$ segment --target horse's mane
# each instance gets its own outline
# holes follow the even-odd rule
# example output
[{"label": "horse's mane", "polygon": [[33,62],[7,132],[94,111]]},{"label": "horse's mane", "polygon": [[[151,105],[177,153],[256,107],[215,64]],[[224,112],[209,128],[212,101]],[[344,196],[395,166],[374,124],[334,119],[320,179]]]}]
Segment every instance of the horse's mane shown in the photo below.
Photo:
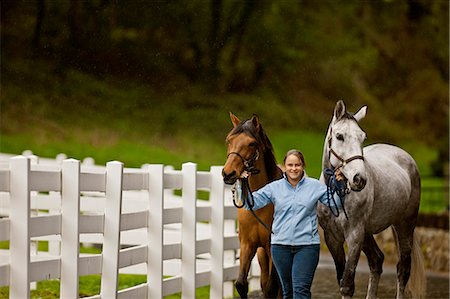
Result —
[{"label": "horse's mane", "polygon": [[250,119],[242,121],[229,133],[227,138],[230,136],[243,133],[257,140],[263,153],[265,168],[270,181],[280,178],[280,170],[277,164],[276,158],[275,158],[273,146],[263,128],[261,124],[259,124],[259,130],[258,132]]},{"label": "horse's mane", "polygon": [[339,119],[339,120],[344,119],[349,119],[353,120],[357,122],[357,120],[355,118],[353,113],[346,111]]}]

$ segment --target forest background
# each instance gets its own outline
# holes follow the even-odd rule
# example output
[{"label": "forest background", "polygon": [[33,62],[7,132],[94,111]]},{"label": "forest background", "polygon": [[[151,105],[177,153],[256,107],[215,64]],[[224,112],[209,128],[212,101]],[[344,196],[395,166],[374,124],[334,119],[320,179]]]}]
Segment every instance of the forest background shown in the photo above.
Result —
[{"label": "forest background", "polygon": [[232,127],[229,117],[230,110],[243,120],[257,113],[274,146],[278,162],[289,148],[297,148],[304,151],[308,164],[308,174],[319,177],[323,140],[336,101],[343,98],[349,110],[355,112],[364,105],[368,105],[368,114],[361,124],[368,135],[367,143],[383,142],[397,144],[409,151],[417,161],[423,176],[441,177],[448,171],[449,139],[449,2],[445,0],[315,1],[242,1],[204,0],[150,1],[67,0],[55,1],[1,1],[1,95],[0,152],[18,154],[27,149],[39,156],[55,157],[59,152],[80,159],[91,155],[99,165],[111,160],[123,161],[127,167],[138,167],[145,163],[164,163],[180,168],[182,162],[193,161],[206,171],[212,165],[222,165],[226,157],[225,136]]}]

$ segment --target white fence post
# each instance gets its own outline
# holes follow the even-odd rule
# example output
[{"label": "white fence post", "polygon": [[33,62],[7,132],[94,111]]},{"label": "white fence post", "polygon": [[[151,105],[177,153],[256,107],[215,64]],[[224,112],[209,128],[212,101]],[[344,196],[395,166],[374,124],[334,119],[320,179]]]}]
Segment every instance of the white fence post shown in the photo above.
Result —
[{"label": "white fence post", "polygon": [[115,161],[111,162],[108,162],[106,168],[106,201],[104,221],[104,237],[102,255],[102,266],[101,289],[101,298],[117,298],[117,297],[119,262],[120,244],[120,229],[122,202],[123,170],[123,163]]},{"label": "white fence post", "polygon": [[10,250],[10,298],[19,298],[21,299],[30,297],[30,205],[30,160],[22,156],[10,158]]},{"label": "white fence post", "polygon": [[62,162],[61,207],[61,271],[60,298],[78,298],[79,284],[79,268],[78,264],[79,254],[79,226],[80,204],[80,162],[73,159],[69,159]]},{"label": "white fence post", "polygon": [[224,292],[223,282],[224,274],[223,276],[224,258],[224,185],[221,173],[223,168],[218,166],[213,166],[210,171],[211,175],[211,191],[210,195],[211,211],[211,265],[210,288],[210,298],[223,298]]},{"label": "white fence post", "polygon": [[182,188],[182,205],[183,209],[182,214],[182,254],[181,263],[182,285],[182,299],[195,298],[196,284],[196,217],[197,177],[197,165],[193,163],[183,163],[182,168],[183,181]]},{"label": "white fence post", "polygon": [[147,171],[149,175],[148,180],[148,198],[149,202],[148,231],[148,242],[147,246],[148,250],[147,259],[147,273],[148,299],[153,298],[163,298],[163,234],[164,229],[163,222],[164,198],[164,187],[163,183],[164,175],[164,169],[163,165],[147,165]]},{"label": "white fence post", "polygon": [[[236,220],[223,219],[224,223],[224,235],[228,236],[236,234]],[[235,264],[237,259],[236,258],[237,250],[227,250],[224,254],[224,262],[227,264]],[[234,297],[234,285],[233,281],[226,281],[224,284],[224,297],[227,298]],[[226,188],[224,194],[224,206],[234,206],[232,202],[232,197],[231,188]]]},{"label": "white fence post", "polygon": [[[38,241],[36,240],[30,240],[30,252],[31,256],[37,256],[38,254]],[[32,165],[37,165],[39,162],[39,157],[33,154],[31,154],[26,156],[30,161],[31,166]],[[38,216],[39,212],[38,209],[31,209],[30,212],[30,218],[35,217],[33,216]],[[37,282],[33,281],[30,284],[30,290],[36,290],[37,286]],[[30,190],[30,200],[36,197],[38,193],[38,192]]]},{"label": "white fence post", "polygon": [[[51,255],[57,256],[61,254],[61,240],[49,240],[48,245],[48,253]],[[56,154],[55,160],[58,165],[61,165],[61,169],[62,169],[62,165],[65,159],[66,161],[67,157],[66,155],[62,153],[61,153],[57,155]],[[50,191],[49,194],[52,199],[56,201],[61,200],[61,193],[53,191]],[[61,213],[61,209],[49,209],[49,214],[59,214]]]}]

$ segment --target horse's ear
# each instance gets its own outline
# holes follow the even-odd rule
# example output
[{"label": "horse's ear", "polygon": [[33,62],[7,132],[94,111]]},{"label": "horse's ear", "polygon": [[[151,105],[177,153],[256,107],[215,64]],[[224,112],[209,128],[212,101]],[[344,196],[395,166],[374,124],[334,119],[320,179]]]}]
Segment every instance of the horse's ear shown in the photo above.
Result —
[{"label": "horse's ear", "polygon": [[230,117],[233,124],[235,128],[240,122],[239,118],[235,116],[231,111],[230,113]]},{"label": "horse's ear", "polygon": [[346,112],[346,108],[344,102],[341,100],[339,100],[336,104],[334,111],[334,116],[335,120],[339,120],[340,119],[344,116]]},{"label": "horse's ear", "polygon": [[253,125],[259,133],[260,128],[260,124],[258,116],[255,114],[254,113],[251,120]]},{"label": "horse's ear", "polygon": [[357,121],[358,122],[366,116],[367,110],[367,106],[363,106],[354,116],[354,117]]}]

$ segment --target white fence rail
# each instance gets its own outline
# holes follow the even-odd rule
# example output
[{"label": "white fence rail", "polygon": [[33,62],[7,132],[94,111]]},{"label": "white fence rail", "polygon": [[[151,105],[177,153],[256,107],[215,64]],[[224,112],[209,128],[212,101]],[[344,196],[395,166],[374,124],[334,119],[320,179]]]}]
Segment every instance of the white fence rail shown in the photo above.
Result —
[{"label": "white fence rail", "polygon": [[[183,298],[195,298],[196,288],[210,284],[210,298],[233,297],[232,280],[237,278],[239,264],[235,257],[239,246],[236,230],[236,209],[231,202],[229,189],[224,186],[221,174],[222,166],[212,166],[210,172],[198,171],[195,163],[184,163],[181,170],[166,169],[161,165],[147,165],[142,168],[125,168],[121,162],[108,162],[106,167],[82,165],[79,160],[59,158],[60,162],[48,163],[39,163],[36,157],[16,156],[0,162],[0,241],[9,241],[9,250],[0,250],[0,286],[9,286],[10,298],[30,298],[30,283],[51,279],[60,279],[60,298],[79,298],[79,277],[91,274],[101,274],[101,293],[91,298],[161,298],[168,295],[181,292]],[[118,291],[118,273],[141,273],[147,276],[147,283]],[[91,243],[102,244],[102,254],[80,254],[80,243]],[[37,252],[35,245],[36,240],[45,240],[49,242],[49,252]],[[209,200],[197,199],[199,190],[208,191]],[[182,196],[175,196],[173,190],[180,189]],[[253,282],[253,288],[258,288],[257,283]]]}]

